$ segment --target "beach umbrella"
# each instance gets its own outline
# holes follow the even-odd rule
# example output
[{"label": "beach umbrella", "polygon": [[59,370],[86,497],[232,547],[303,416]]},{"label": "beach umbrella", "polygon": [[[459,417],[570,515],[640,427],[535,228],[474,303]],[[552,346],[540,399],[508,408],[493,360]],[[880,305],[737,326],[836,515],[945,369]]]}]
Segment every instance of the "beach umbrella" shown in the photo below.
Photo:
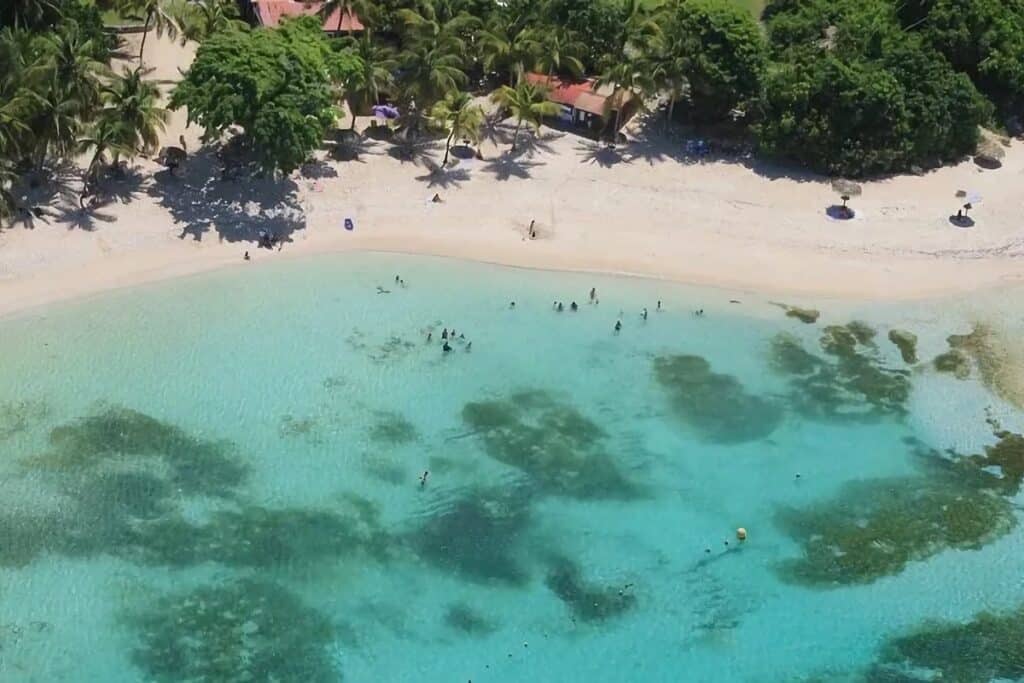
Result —
[{"label": "beach umbrella", "polygon": [[860,185],[847,179],[834,179],[831,184],[834,191],[844,197],[844,201],[845,201],[854,196],[858,196],[862,193],[862,189]]},{"label": "beach umbrella", "polygon": [[1000,143],[990,137],[984,137],[978,145],[974,159],[975,163],[983,168],[994,169],[998,168],[1002,165],[1002,161],[1005,156],[1005,151]]},{"label": "beach umbrella", "polygon": [[394,105],[375,105],[370,109],[375,117],[387,120],[391,120],[399,118],[400,114],[399,110]]}]

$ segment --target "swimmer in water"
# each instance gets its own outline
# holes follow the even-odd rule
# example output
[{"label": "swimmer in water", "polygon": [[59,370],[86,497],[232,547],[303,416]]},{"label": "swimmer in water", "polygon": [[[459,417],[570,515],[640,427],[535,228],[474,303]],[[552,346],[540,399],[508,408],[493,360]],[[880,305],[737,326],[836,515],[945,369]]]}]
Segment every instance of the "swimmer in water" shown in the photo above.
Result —
[{"label": "swimmer in water", "polygon": [[645,307],[642,312],[642,317],[645,322],[648,318],[648,311]]},{"label": "swimmer in water", "polygon": [[662,304],[661,300],[658,300],[657,305],[657,311],[661,311],[662,309]]},{"label": "swimmer in water", "polygon": [[589,295],[590,300],[592,303],[596,301],[596,288],[591,288]]},{"label": "swimmer in water", "polygon": [[560,302],[558,302],[556,310],[559,312],[563,312],[564,308],[563,304]]},{"label": "swimmer in water", "polygon": [[617,321],[614,327],[614,330],[616,334],[620,332],[622,327],[621,321]]},{"label": "swimmer in water", "polygon": [[442,334],[441,336],[442,340],[447,340],[448,338],[448,333],[447,328],[443,328]]},{"label": "swimmer in water", "polygon": [[570,309],[573,313],[574,312],[578,311],[578,306],[574,300],[570,305]]},{"label": "swimmer in water", "polygon": [[426,483],[429,476],[429,471],[424,471],[419,480],[420,482],[420,488],[424,488]]},{"label": "swimmer in water", "polygon": [[432,340],[432,332],[428,332],[426,339],[427,343],[430,343]]},{"label": "swimmer in water", "polygon": [[447,353],[448,352],[452,351],[452,348],[450,344],[446,341],[445,341],[442,347],[443,352]]},{"label": "swimmer in water", "polygon": [[515,301],[511,301],[509,307],[511,309],[515,309],[516,303],[515,305]]},{"label": "swimmer in water", "polygon": [[471,351],[472,344],[472,341],[468,341],[465,348],[466,353]]}]

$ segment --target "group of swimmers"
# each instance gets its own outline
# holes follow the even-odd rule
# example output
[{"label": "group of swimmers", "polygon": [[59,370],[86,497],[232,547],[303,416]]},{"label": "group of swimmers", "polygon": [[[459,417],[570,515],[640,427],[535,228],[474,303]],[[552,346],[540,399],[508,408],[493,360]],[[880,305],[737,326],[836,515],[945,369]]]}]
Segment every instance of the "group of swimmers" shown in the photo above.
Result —
[{"label": "group of swimmers", "polygon": [[[460,343],[465,342],[464,350],[467,352],[471,351],[472,345],[472,341],[467,341],[464,334],[460,332],[456,337],[456,330],[453,328],[450,332],[447,328],[443,328],[441,335],[442,343],[442,349],[443,353],[448,353],[454,350],[452,342]],[[433,335],[432,331],[428,331],[426,339],[426,343],[431,343],[433,339]]]}]

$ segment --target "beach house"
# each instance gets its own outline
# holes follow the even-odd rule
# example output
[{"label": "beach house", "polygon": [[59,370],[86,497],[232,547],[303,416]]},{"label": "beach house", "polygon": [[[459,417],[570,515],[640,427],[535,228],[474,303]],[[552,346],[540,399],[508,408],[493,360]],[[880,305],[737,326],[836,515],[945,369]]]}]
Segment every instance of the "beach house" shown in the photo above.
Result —
[{"label": "beach house", "polygon": [[[243,14],[255,24],[270,27],[278,26],[282,18],[302,16],[317,15],[323,6],[323,2],[300,2],[293,0],[243,0]],[[341,8],[336,8],[323,21],[323,32],[333,35],[360,32],[365,29],[358,16],[349,11],[342,12]]]},{"label": "beach house", "polygon": [[595,132],[600,132],[617,121],[619,126],[624,125],[637,108],[634,94],[629,91],[616,91],[609,85],[598,85],[595,79],[589,78],[574,81],[532,72],[524,75],[529,82],[548,88],[548,99],[562,107],[557,119],[568,126],[583,128]]}]

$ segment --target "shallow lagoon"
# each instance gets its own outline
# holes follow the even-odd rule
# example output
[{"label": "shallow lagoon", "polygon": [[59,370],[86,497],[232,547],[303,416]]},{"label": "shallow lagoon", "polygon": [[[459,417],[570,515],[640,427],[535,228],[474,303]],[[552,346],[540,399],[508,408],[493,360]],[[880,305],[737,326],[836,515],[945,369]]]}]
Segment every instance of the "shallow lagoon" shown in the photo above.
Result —
[{"label": "shallow lagoon", "polygon": [[[977,321],[1018,324],[1001,300],[873,306],[819,302],[821,320],[808,325],[755,296],[632,279],[513,270],[432,259],[363,254],[256,265],[60,305],[0,321],[4,350],[0,380],[0,680],[35,681],[527,681],[666,681],[913,680],[935,666],[959,680],[1011,679],[1024,628],[1014,610],[1024,603],[1024,544],[1019,487],[1012,485],[1015,441],[986,460],[1000,430],[1024,430],[1024,415],[976,381],[934,371],[931,361]],[[965,632],[1007,651],[1001,670],[972,666],[980,649]],[[910,366],[887,335],[895,327],[916,333],[918,365]],[[445,326],[466,335],[450,354],[438,346]],[[956,671],[934,655],[963,643]],[[576,299],[581,310],[554,312],[551,301]],[[738,525],[750,531],[743,545],[733,536]],[[586,302],[593,286],[601,303]]]}]

